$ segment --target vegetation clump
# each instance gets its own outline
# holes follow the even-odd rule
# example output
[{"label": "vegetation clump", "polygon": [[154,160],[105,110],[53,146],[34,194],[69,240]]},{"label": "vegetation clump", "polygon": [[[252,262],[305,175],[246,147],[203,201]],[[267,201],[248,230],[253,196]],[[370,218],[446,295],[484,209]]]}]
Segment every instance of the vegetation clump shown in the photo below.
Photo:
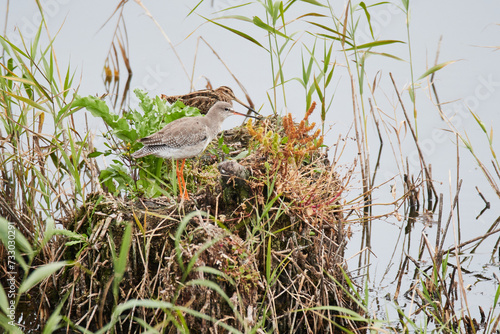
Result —
[{"label": "vegetation clump", "polygon": [[342,220],[341,213],[340,197],[345,186],[336,171],[335,164],[330,164],[325,153],[321,150],[323,139],[318,128],[310,135],[316,123],[309,124],[308,119],[317,104],[313,103],[299,124],[294,123],[290,113],[282,118],[282,126],[277,122],[264,121],[256,130],[250,121],[247,126],[249,132],[252,136],[255,150],[249,159],[253,161],[251,167],[257,179],[266,181],[254,183],[254,187],[260,187],[258,199],[260,204],[265,202],[265,194],[269,195],[272,191],[288,200],[288,210],[292,210],[299,216],[301,221],[307,221],[316,226],[330,226],[335,223]]},{"label": "vegetation clump", "polygon": [[[296,329],[317,331],[332,326],[357,327],[352,316],[346,316],[345,312],[359,309],[342,286],[348,278],[343,258],[344,247],[346,243],[340,201],[343,185],[320,149],[322,139],[309,134],[314,125],[305,125],[314,105],[299,126],[289,121],[286,130],[268,119],[259,124],[238,128],[222,135],[229,140],[216,150],[220,156],[241,146],[238,139],[250,136],[249,149],[238,162],[252,172],[245,182],[250,190],[246,197],[227,204],[228,197],[217,195],[234,184],[225,180],[199,191],[192,201],[179,206],[170,196],[147,198],[132,196],[113,196],[111,192],[95,194],[72,220],[69,228],[77,233],[90,232],[85,250],[78,251],[76,259],[86,270],[74,267],[57,281],[59,285],[71,288],[89,280],[96,283],[71,293],[77,302],[71,305],[76,309],[95,308],[97,312],[78,313],[94,329],[113,321],[113,304],[119,305],[131,300],[155,299],[172,304],[172,309],[161,312],[138,309],[121,320],[120,324],[129,323],[134,328],[132,315],[152,325],[166,318],[161,328],[182,327],[183,323],[196,332],[209,333],[213,325],[245,331],[251,328],[277,328],[281,331]],[[124,240],[130,240],[130,254],[120,280],[116,284],[116,268]],[[268,136],[278,143],[273,149],[258,135],[266,126]],[[192,172],[200,176],[205,169],[214,171],[210,165],[192,164]],[[75,255],[75,247],[66,245],[66,253]],[[130,238],[123,237],[128,227]],[[111,288],[114,283],[118,286],[115,293]]]}]

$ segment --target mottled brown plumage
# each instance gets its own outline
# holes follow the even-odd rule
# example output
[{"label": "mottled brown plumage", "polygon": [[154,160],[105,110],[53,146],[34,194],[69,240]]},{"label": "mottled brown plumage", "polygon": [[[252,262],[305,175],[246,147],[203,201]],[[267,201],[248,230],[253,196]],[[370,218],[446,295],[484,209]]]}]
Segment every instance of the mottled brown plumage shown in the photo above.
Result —
[{"label": "mottled brown plumage", "polygon": [[186,106],[190,106],[199,109],[202,114],[206,114],[211,107],[217,102],[220,101],[232,103],[233,100],[237,102],[248,109],[256,113],[254,110],[246,105],[237,98],[231,88],[226,86],[222,86],[214,90],[210,89],[201,90],[190,93],[183,95],[179,95],[167,96],[162,93],[161,98],[167,101],[172,104],[179,100],[183,102]]}]

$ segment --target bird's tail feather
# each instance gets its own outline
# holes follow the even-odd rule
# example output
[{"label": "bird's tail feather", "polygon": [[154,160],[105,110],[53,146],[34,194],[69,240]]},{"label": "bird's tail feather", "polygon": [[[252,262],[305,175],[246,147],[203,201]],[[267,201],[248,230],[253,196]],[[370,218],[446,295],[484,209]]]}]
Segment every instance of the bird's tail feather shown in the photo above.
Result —
[{"label": "bird's tail feather", "polygon": [[132,157],[136,159],[139,158],[149,155],[151,153],[147,146],[144,146],[144,147],[137,151],[131,154]]}]

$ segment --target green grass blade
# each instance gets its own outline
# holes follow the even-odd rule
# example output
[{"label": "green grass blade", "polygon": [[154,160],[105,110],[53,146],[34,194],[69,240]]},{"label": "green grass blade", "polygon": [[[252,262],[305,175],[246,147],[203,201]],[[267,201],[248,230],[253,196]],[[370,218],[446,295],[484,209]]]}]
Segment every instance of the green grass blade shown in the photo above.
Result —
[{"label": "green grass blade", "polygon": [[0,329],[4,329],[5,331],[5,333],[14,334],[23,334],[23,330],[22,332],[21,329],[15,325],[11,324],[13,323],[11,319],[4,315],[5,314],[0,313]]},{"label": "green grass blade", "polygon": [[50,334],[54,332],[61,327],[60,323],[63,318],[60,314],[61,311],[68,297],[70,292],[68,291],[65,295],[62,301],[60,301],[56,308],[52,313],[46,323],[43,329],[43,334]]},{"label": "green grass blade", "polygon": [[322,7],[329,7],[323,4],[318,1],[314,0],[302,0],[300,1],[304,2],[314,5]]},{"label": "green grass blade", "polygon": [[32,107],[46,112],[49,113],[49,111],[41,105],[34,101],[28,98],[18,95],[15,94],[8,91],[4,91],[6,94],[20,101],[24,102]]},{"label": "green grass blade", "polygon": [[185,271],[185,267],[182,259],[181,238],[182,235],[187,225],[194,216],[198,215],[202,215],[206,216],[207,214],[205,212],[199,211],[193,211],[184,217],[181,221],[178,228],[177,228],[175,236],[175,243],[176,255],[178,263],[180,267],[183,271]]},{"label": "green grass blade", "polygon": [[257,26],[269,32],[270,33],[275,34],[287,39],[292,39],[288,36],[287,36],[274,28],[263,22],[259,17],[255,16],[253,18],[253,23]]},{"label": "green grass blade", "polygon": [[471,110],[469,110],[472,115],[485,134],[488,135],[488,132],[484,124],[478,116]]},{"label": "green grass blade", "polygon": [[455,63],[457,61],[447,61],[434,66],[429,69],[417,79],[420,80],[426,77],[431,74],[432,74],[448,65]]},{"label": "green grass blade", "polygon": [[240,31],[229,27],[209,19],[202,16],[201,17],[208,21],[217,25],[237,35],[244,38],[253,43],[268,51],[267,49],[256,40],[252,37]]},{"label": "green grass blade", "polygon": [[202,4],[204,0],[200,0],[187,15],[186,17],[189,17],[199,6],[200,4],[201,6],[201,2]]},{"label": "green grass blade", "polygon": [[131,240],[132,224],[128,223],[126,228],[123,234],[122,241],[120,248],[120,252],[117,259],[114,262],[114,271],[115,273],[113,285],[113,291],[116,298],[118,294],[118,287],[124,275],[126,268],[127,261],[131,244]]},{"label": "green grass blade", "polygon": [[9,314],[8,310],[9,302],[3,286],[0,286],[0,310],[5,314]]},{"label": "green grass blade", "polygon": [[311,21],[305,21],[308,23],[316,26],[326,30],[337,35],[342,38],[349,38],[341,33],[327,26]]},{"label": "green grass blade", "polygon": [[[12,239],[9,238],[13,233],[14,237],[14,257],[17,263],[22,267],[24,271],[28,271],[29,269],[28,265],[24,259],[23,254],[28,255],[30,263],[34,255],[34,252],[29,242],[19,230],[15,228],[14,224],[9,222],[1,216],[0,219],[0,239],[3,243],[5,248],[11,251],[12,247]],[[10,267],[10,260],[8,264]],[[12,270],[9,267],[8,270]]]},{"label": "green grass blade", "polygon": [[379,40],[381,41],[376,41],[363,44],[362,44],[358,46],[347,49],[344,51],[349,51],[362,49],[375,47],[379,46],[392,44],[399,43],[404,43],[405,45],[405,42],[397,40]]},{"label": "green grass blade", "polygon": [[[8,40],[2,36],[0,34],[0,40],[1,40],[8,44],[12,49],[12,50],[21,55],[25,58],[26,58],[30,59],[31,58],[15,45]],[[4,46],[4,49],[7,50],[9,49]]]},{"label": "green grass blade", "polygon": [[366,54],[374,55],[378,55],[389,58],[404,62],[405,60],[401,58],[394,55],[388,53],[384,53],[369,51],[365,51]]},{"label": "green grass blade", "polygon": [[206,242],[198,249],[190,260],[188,264],[181,280],[183,283],[187,278],[187,277],[198,260],[201,255],[204,251],[220,241],[222,237],[218,237],[220,238],[214,238],[211,240]]},{"label": "green grass blade", "polygon": [[369,27],[371,35],[372,38],[375,39],[373,32],[373,29],[371,23],[371,17],[368,11],[366,4],[363,2],[358,3],[363,10],[367,19],[367,20]]},{"label": "green grass blade", "polygon": [[58,262],[54,262],[41,266],[36,269],[29,275],[25,281],[24,280],[19,288],[18,294],[21,294],[27,291],[62,268],[67,265],[69,265],[69,261],[60,261]]}]

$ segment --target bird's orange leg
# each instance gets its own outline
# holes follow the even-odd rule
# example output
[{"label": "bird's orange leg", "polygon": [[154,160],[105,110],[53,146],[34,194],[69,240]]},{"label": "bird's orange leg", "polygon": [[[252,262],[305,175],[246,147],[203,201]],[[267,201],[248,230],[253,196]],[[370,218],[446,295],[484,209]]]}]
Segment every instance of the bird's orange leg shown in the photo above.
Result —
[{"label": "bird's orange leg", "polygon": [[184,191],[184,197],[186,200],[190,200],[189,195],[187,191],[185,180],[183,174],[183,170],[185,163],[185,159],[183,159],[183,161],[181,169],[181,177],[183,185]]},{"label": "bird's orange leg", "polygon": [[180,169],[179,171],[178,165],[178,161],[176,165],[177,169],[178,184],[181,198],[184,199],[189,200],[189,196],[187,191],[185,181],[183,175],[183,169],[185,164],[185,160],[184,158]]},{"label": "bird's orange leg", "polygon": [[176,172],[178,183],[179,194],[182,199],[183,197],[183,188],[181,178],[181,173],[179,169],[178,160],[176,160]]}]

